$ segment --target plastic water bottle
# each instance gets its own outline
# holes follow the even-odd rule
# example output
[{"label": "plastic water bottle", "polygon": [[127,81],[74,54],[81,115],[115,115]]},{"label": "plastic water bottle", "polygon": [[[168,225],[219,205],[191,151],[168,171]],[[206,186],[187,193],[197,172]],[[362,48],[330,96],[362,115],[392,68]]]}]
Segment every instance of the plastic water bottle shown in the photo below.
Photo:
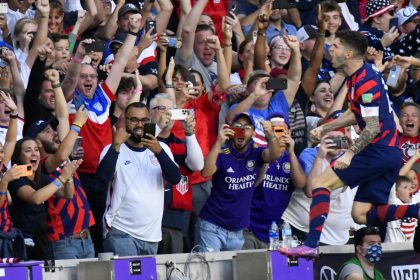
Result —
[{"label": "plastic water bottle", "polygon": [[289,223],[286,221],[285,220],[282,226],[282,233],[283,247],[286,248],[290,248],[292,245],[293,240],[291,227]]},{"label": "plastic water bottle", "polygon": [[269,250],[276,250],[278,246],[279,242],[279,229],[276,222],[274,221],[273,221],[270,227],[269,232],[269,237],[270,243]]}]

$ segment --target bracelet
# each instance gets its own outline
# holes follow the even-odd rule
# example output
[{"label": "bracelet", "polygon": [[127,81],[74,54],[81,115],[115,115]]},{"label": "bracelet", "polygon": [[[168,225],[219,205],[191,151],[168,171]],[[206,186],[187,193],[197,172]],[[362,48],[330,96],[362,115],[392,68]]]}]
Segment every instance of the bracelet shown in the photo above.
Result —
[{"label": "bracelet", "polygon": [[83,57],[82,59],[78,58],[75,56],[73,56],[71,60],[77,64],[79,64],[83,61]]},{"label": "bracelet", "polygon": [[78,127],[80,130],[82,127],[82,126],[76,123],[74,123],[71,125]]},{"label": "bracelet", "polygon": [[54,89],[62,87],[60,86],[62,85],[58,82],[53,84],[52,85],[53,90]]},{"label": "bracelet", "polygon": [[174,85],[172,84],[166,84],[165,87],[168,88],[174,88]]},{"label": "bracelet", "polygon": [[226,43],[225,42],[224,47],[232,47],[232,43],[228,44]]},{"label": "bracelet", "polygon": [[80,134],[80,129],[73,125],[70,127],[70,129],[78,134]]},{"label": "bracelet", "polygon": [[17,113],[15,114],[10,114],[9,117],[11,119],[17,119],[18,118],[18,114]]},{"label": "bracelet", "polygon": [[0,195],[7,195],[7,191],[3,192],[0,191]]},{"label": "bracelet", "polygon": [[61,181],[59,181],[56,179],[51,182],[53,183],[58,187],[56,188],[60,189],[64,186],[59,182]]},{"label": "bracelet", "polygon": [[133,35],[137,37],[138,36],[138,32],[134,32],[130,30],[129,29],[128,34]]},{"label": "bracelet", "polygon": [[266,37],[266,33],[261,31],[258,31],[257,34],[258,35],[265,37]]},{"label": "bracelet", "polygon": [[142,91],[142,89],[138,87],[137,86],[134,92],[136,94],[137,94],[141,95]]}]

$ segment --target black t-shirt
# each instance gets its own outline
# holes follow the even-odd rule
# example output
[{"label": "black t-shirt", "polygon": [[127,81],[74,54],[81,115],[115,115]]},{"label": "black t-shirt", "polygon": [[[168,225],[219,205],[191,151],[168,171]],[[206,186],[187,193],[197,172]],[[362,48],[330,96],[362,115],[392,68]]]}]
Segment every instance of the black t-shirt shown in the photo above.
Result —
[{"label": "black t-shirt", "polygon": [[[26,185],[30,185],[30,181],[25,177],[13,181],[9,183],[8,188],[12,198],[11,215],[14,226],[19,229],[23,232],[24,237],[28,237],[32,238],[34,234],[40,225],[44,224],[44,220],[46,216],[46,207],[44,203],[37,205],[27,203],[20,199],[17,194],[20,188]],[[47,185],[53,179],[46,175],[42,175],[43,186]]]}]

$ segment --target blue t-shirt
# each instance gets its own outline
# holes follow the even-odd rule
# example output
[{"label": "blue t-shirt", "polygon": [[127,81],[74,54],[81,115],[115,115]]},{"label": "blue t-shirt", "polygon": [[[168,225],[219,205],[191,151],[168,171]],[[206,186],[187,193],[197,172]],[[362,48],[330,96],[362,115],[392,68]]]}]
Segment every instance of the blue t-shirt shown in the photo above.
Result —
[{"label": "blue t-shirt", "polygon": [[200,214],[202,219],[231,231],[239,231],[249,226],[250,216],[250,207],[256,179],[264,162],[262,156],[263,148],[256,148],[250,143],[247,149],[244,153],[240,153],[233,148],[230,143],[228,146],[223,148],[219,154],[216,163],[217,170],[212,179],[213,187],[210,195]]},{"label": "blue t-shirt", "polygon": [[291,180],[290,155],[286,152],[277,160],[270,164],[263,181],[255,189],[251,205],[251,217],[249,229],[254,233],[257,238],[264,242],[269,243],[269,238],[268,233],[272,221],[279,221],[289,202],[292,194],[295,188]]}]

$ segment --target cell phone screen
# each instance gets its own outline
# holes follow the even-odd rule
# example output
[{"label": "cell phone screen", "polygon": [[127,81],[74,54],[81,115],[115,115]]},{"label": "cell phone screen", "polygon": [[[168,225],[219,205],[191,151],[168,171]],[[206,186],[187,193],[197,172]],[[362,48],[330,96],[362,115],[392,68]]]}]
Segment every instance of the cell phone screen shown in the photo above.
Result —
[{"label": "cell phone screen", "polygon": [[151,35],[156,34],[156,21],[152,20],[147,20],[146,23],[146,34],[152,27],[154,28],[152,32],[151,31]]},{"label": "cell phone screen", "polygon": [[156,130],[156,124],[152,123],[145,123],[144,126],[144,138],[148,139],[152,139],[150,137],[145,134],[149,134],[155,136]]}]

